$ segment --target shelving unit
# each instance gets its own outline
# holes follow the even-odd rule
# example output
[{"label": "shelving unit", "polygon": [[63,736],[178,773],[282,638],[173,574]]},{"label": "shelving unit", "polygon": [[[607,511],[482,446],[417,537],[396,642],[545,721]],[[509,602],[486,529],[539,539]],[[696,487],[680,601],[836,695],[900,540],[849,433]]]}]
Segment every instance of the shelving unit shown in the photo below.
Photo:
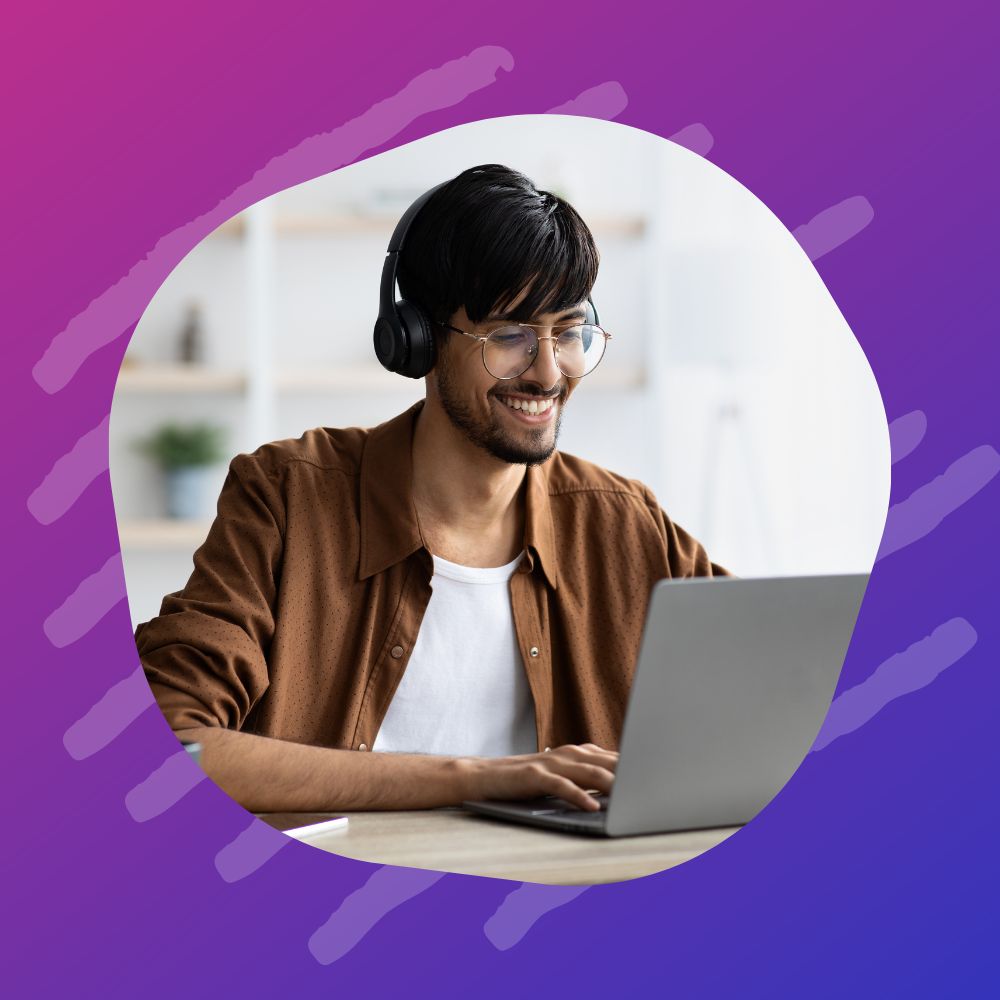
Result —
[{"label": "shelving unit", "polygon": [[191,551],[200,546],[207,536],[211,522],[199,520],[195,521],[164,519],[150,519],[119,522],[119,538],[122,546],[140,550],[160,550],[183,549]]}]

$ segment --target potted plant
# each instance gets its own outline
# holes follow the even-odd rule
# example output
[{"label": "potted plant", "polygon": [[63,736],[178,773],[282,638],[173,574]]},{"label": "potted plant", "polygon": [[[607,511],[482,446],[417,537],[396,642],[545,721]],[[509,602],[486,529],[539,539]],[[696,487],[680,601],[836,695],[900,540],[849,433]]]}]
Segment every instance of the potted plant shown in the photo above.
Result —
[{"label": "potted plant", "polygon": [[165,473],[168,517],[180,519],[196,519],[200,513],[205,467],[224,459],[222,428],[203,423],[185,426],[170,423],[161,427],[148,438],[138,442],[140,448],[162,467]]}]

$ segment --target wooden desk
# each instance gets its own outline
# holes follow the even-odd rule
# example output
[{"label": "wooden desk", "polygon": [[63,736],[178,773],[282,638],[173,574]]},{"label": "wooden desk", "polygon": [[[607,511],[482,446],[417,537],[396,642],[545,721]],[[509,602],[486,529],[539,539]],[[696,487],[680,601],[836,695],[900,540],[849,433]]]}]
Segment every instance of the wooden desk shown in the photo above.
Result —
[{"label": "wooden desk", "polygon": [[[457,808],[420,811],[344,813],[349,817],[349,828],[308,840],[311,845],[342,856],[370,862],[551,884],[594,884],[636,878],[670,868],[699,855],[729,837],[738,827],[654,835],[618,838],[591,837],[537,829],[475,816]],[[321,822],[337,814],[282,814],[262,814],[261,819],[280,830]]]}]

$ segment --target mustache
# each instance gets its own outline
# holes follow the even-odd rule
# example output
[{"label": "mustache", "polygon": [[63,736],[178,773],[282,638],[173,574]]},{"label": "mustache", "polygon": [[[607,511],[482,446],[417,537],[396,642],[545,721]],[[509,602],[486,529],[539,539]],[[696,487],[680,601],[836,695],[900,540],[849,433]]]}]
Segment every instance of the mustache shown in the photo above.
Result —
[{"label": "mustache", "polygon": [[568,392],[568,385],[565,383],[556,390],[549,392],[542,392],[538,390],[537,386],[519,386],[507,385],[499,386],[492,390],[490,394],[493,395],[511,393],[532,397],[541,400],[549,399],[560,400],[564,399]]}]

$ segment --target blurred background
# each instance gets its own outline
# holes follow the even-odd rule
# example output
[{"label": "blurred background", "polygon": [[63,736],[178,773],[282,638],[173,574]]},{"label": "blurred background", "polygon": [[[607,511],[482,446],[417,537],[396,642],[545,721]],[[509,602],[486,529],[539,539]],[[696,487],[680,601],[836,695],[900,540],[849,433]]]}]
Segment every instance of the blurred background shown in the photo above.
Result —
[{"label": "blurred background", "polygon": [[423,191],[477,163],[502,162],[570,201],[592,227],[603,260],[593,295],[603,326],[614,336],[600,367],[582,382],[567,408],[559,448],[650,484],[668,514],[705,544],[711,557],[742,576],[868,571],[878,546],[888,505],[890,461],[885,412],[867,360],[812,265],[789,232],[754,195],[708,161],[670,142],[614,123],[569,117],[529,116],[483,121],[449,130],[284,191],[244,211],[193,249],[161,287],[136,328],[117,384],[111,419],[110,466],[133,623],[155,616],[164,594],[182,587],[191,572],[193,553],[206,535],[230,457],[316,426],[375,426],[423,397],[423,384],[382,371],[371,345],[381,268],[389,236],[402,211]]}]

